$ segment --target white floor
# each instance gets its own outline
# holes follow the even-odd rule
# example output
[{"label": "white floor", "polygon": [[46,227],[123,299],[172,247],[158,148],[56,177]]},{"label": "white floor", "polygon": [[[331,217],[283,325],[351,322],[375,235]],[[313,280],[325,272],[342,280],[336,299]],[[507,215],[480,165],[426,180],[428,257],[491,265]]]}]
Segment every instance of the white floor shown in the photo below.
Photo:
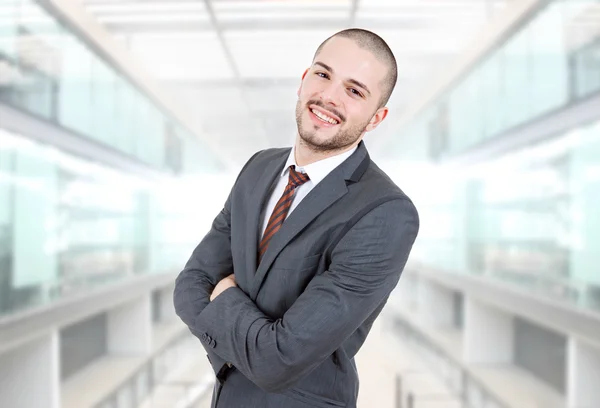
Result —
[{"label": "white floor", "polygon": [[[137,408],[187,408],[204,395],[210,395],[214,384],[214,376],[206,357],[199,348],[197,355],[190,355],[185,361],[179,369],[171,373],[165,381],[155,388],[145,403]],[[210,396],[207,402],[210,403]]]},{"label": "white floor", "polygon": [[[388,328],[385,311],[375,323],[368,338],[356,357],[360,378],[360,387],[358,403],[358,408],[388,408],[407,407],[407,399],[409,394],[413,395],[416,408],[462,408],[460,402],[414,352],[392,335]],[[401,405],[397,404],[401,398]]]}]

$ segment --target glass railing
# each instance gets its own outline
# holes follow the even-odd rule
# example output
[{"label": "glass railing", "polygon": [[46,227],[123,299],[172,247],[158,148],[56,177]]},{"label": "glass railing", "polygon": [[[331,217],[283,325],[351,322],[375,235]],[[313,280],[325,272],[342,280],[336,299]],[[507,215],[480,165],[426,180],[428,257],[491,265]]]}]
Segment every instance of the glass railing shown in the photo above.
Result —
[{"label": "glass railing", "polygon": [[190,355],[197,352],[197,340],[187,332],[174,340],[152,357],[129,378],[101,401],[94,406],[94,408],[132,408],[162,406],[165,402],[165,395],[155,396],[157,387],[168,388],[168,398],[171,406],[191,407],[193,402],[204,396],[194,392],[199,386],[200,381],[192,382],[171,381],[169,375],[175,371],[188,360]]},{"label": "glass railing", "polygon": [[[198,189],[191,193],[185,179],[171,177],[149,180],[76,157],[49,146],[38,143],[0,129],[0,316],[36,306],[46,305],[62,298],[101,286],[115,283],[134,275],[162,272],[173,272],[181,269],[224,201],[216,183],[209,185],[209,178],[187,181]],[[206,199],[205,191],[211,191],[210,201]]]},{"label": "glass railing", "polygon": [[426,157],[436,159],[455,155],[517,127],[600,92],[600,34],[598,17],[600,10],[600,0],[550,0],[541,2],[545,5],[519,27],[507,38],[483,55],[479,61],[459,78],[432,103],[425,107],[401,132],[401,139],[408,141],[394,147],[402,155],[407,149],[407,144],[428,143]]},{"label": "glass railing", "polygon": [[[433,342],[417,328],[399,316],[394,316],[393,321],[393,327],[395,334],[401,338],[403,342],[417,352],[434,374],[439,377],[448,388],[462,403],[462,408],[510,408],[498,399],[490,389],[473,377],[463,365],[455,356],[451,356],[440,347]],[[430,404],[437,406],[455,406],[446,394],[441,395],[409,395],[401,399],[407,401],[408,407],[416,408]]]},{"label": "glass railing", "polygon": [[205,169],[221,169],[221,164],[213,156],[202,151],[208,150],[200,141],[160,105],[150,98],[129,78],[112,65],[73,31],[50,14],[34,0],[4,0],[0,5],[0,101],[50,121],[92,140],[109,146],[156,168],[178,172],[184,170],[183,156],[187,150],[198,154],[189,164],[195,166],[200,161]]},{"label": "glass railing", "polygon": [[[573,85],[574,93],[579,97],[585,97],[594,93],[600,89],[600,34],[596,38],[584,44],[573,52],[571,61],[575,73],[573,77]],[[600,26],[600,21],[596,21],[596,27]],[[600,11],[600,5],[596,8]]]},{"label": "glass railing", "polygon": [[422,222],[420,234],[410,260],[441,271],[475,274],[565,303],[600,312],[600,275],[597,270],[600,257],[596,245],[600,238],[600,213],[597,209],[600,199],[600,120],[547,141],[486,163],[453,171],[435,169],[431,178],[420,180],[425,187],[413,195],[420,211]]}]

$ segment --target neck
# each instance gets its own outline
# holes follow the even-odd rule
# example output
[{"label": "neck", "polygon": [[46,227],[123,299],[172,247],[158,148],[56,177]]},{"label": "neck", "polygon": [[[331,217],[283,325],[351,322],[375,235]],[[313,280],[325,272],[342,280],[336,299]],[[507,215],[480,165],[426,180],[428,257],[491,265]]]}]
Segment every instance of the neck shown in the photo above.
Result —
[{"label": "neck", "polygon": [[305,142],[298,136],[295,143],[295,160],[298,166],[302,167],[343,153],[352,149],[358,145],[359,141],[351,145],[339,149],[323,151],[315,150]]}]

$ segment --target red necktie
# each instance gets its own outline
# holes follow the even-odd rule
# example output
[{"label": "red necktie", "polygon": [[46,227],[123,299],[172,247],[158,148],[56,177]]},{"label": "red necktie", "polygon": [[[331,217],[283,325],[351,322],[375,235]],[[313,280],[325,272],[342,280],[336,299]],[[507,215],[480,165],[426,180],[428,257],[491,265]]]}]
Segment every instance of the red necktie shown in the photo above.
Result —
[{"label": "red necktie", "polygon": [[259,250],[258,259],[259,263],[266,250],[271,239],[280,228],[285,220],[291,206],[295,194],[296,188],[300,186],[309,180],[309,178],[307,174],[300,173],[295,170],[295,166],[291,165],[289,168],[289,178],[288,183],[281,197],[275,206],[271,215],[259,246]]}]

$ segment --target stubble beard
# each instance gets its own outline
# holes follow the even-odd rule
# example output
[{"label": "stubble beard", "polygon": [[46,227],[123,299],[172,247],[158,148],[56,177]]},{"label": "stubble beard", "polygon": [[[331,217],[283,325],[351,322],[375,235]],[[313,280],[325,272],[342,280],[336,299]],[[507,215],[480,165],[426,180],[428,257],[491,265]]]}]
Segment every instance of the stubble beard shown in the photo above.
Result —
[{"label": "stubble beard", "polygon": [[337,125],[341,128],[330,138],[323,140],[319,140],[317,133],[320,128],[312,123],[304,125],[303,117],[304,109],[308,110],[308,106],[312,104],[322,107],[322,103],[312,100],[305,104],[298,99],[296,109],[296,119],[299,136],[304,144],[313,151],[321,153],[338,151],[354,144],[361,137],[369,122],[368,121],[364,124],[344,128],[344,121]]}]

